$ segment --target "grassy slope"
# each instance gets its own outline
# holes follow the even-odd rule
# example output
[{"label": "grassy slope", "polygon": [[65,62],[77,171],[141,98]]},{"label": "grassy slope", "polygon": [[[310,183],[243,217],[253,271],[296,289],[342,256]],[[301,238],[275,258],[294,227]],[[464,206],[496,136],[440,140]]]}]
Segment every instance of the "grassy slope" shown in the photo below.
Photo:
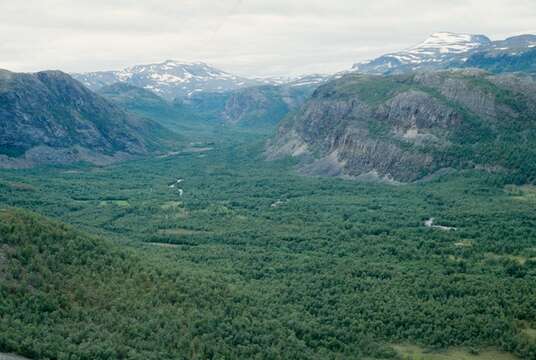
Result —
[{"label": "grassy slope", "polygon": [[455,349],[443,352],[435,352],[427,351],[417,346],[405,345],[395,345],[394,347],[404,360],[514,360],[517,358],[510,354],[491,350],[487,350],[475,353],[471,353],[465,350]]}]

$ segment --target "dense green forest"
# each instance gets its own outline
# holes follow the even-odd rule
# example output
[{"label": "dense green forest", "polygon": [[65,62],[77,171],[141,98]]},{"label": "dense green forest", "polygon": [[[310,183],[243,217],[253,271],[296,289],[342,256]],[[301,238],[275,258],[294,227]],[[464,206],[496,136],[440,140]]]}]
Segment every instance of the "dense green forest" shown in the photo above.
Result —
[{"label": "dense green forest", "polygon": [[[35,359],[404,359],[398,344],[410,344],[433,351],[458,348],[476,355],[491,348],[517,355],[520,359],[536,359],[536,187],[510,185],[497,175],[473,171],[453,173],[427,182],[396,186],[296,175],[291,160],[264,162],[262,152],[265,137],[253,134],[237,134],[193,145],[185,151],[158,158],[133,161],[106,167],[84,165],[0,171],[0,300],[0,352],[13,352]],[[431,217],[436,225],[454,227],[455,231],[424,226]]]}]

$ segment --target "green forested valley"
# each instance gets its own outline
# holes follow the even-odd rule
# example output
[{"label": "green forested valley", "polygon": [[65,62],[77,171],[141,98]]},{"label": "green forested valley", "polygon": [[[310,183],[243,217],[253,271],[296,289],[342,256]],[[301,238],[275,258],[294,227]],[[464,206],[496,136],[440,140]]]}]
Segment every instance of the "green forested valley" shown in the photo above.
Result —
[{"label": "green forested valley", "polygon": [[536,359],[536,187],[511,185],[498,175],[468,170],[417,183],[397,186],[329,178],[305,177],[295,173],[292,160],[265,162],[263,154],[265,135],[238,133],[193,145],[183,152],[100,167],[88,164],[0,171],[0,351],[37,359]]}]

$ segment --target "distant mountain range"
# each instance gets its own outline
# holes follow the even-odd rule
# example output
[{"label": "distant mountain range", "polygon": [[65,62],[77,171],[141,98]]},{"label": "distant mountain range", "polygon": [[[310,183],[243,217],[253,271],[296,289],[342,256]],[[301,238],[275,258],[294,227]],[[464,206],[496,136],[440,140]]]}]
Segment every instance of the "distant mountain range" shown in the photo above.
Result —
[{"label": "distant mountain range", "polygon": [[169,60],[160,64],[140,65],[120,71],[99,72],[72,75],[91,89],[127,110],[142,116],[157,119],[169,127],[177,129],[186,123],[201,122],[218,122],[233,126],[262,127],[273,126],[290,111],[300,106],[319,85],[329,80],[332,76],[315,74],[302,76],[259,78],[248,79],[230,74],[203,63],[185,63]]},{"label": "distant mountain range", "polygon": [[198,92],[211,92],[224,91],[261,84],[259,82],[230,74],[201,62],[191,63],[168,60],[162,63],[143,65],[138,65],[117,71],[107,71],[78,74],[72,76],[93,90],[97,90],[104,86],[119,82],[123,82],[152,91],[160,96],[171,100],[177,97],[190,96]]},{"label": "distant mountain range", "polygon": [[[528,169],[536,173],[533,163],[536,133],[533,116],[536,112],[536,87],[532,75],[536,74],[536,35],[522,35],[495,42],[483,35],[436,33],[422,43],[407,50],[384,55],[371,61],[356,64],[351,71],[332,75],[310,75],[294,77],[248,78],[230,74],[201,62],[189,63],[169,60],[158,64],[138,65],[122,70],[68,75],[58,71],[23,74],[0,70],[0,167],[21,167],[41,164],[86,161],[103,164],[164,149],[178,140],[176,132],[195,130],[200,123],[204,126],[220,125],[271,129],[283,120],[268,152],[270,157],[305,154],[316,159],[303,172],[315,174],[339,174],[358,177],[367,174],[395,181],[414,181],[448,167],[460,168],[479,167],[526,175]],[[518,73],[497,76],[492,73]]]},{"label": "distant mountain range", "polygon": [[182,98],[177,98],[173,101],[169,101],[153,93],[152,91],[124,83],[115,83],[101,88],[96,92],[125,109],[137,115],[154,119],[170,128],[178,131],[182,128],[197,124],[223,124],[231,126],[248,127],[272,127],[291,111],[301,106],[318,86],[303,82],[298,86],[294,83],[279,85],[261,85],[221,92],[201,92]]},{"label": "distant mountain range", "polygon": [[[521,35],[508,38],[504,40],[492,41],[486,35],[459,34],[447,32],[440,32],[433,34],[423,42],[411,48],[397,52],[386,54],[372,60],[355,64],[350,71],[368,74],[401,74],[415,71],[457,68],[479,68],[497,73],[506,72],[518,72],[536,73],[536,35]],[[72,74],[72,76],[94,91],[116,83],[124,83],[148,90],[170,101],[179,98],[191,97],[201,93],[220,93],[262,85],[309,86],[319,85],[337,76],[317,74],[292,77],[249,78],[232,74],[202,62],[189,62],[168,60],[161,63],[138,65],[115,71],[104,71]]]},{"label": "distant mountain range", "polygon": [[328,79],[328,75],[309,75],[302,77],[247,78],[231,74],[201,62],[184,62],[168,60],[162,63],[143,65],[138,65],[117,71],[107,71],[73,74],[72,76],[91,89],[96,90],[118,82],[125,83],[149,90],[162,97],[169,100],[180,98],[189,97],[202,92],[223,92],[260,85],[277,85],[288,84],[292,86],[310,85],[312,83],[320,83]]},{"label": "distant mountain range", "polygon": [[493,72],[525,72],[536,73],[536,35],[523,35],[511,37],[504,40],[494,41],[483,35],[460,34],[445,32],[433,34],[423,42],[409,49],[384,55],[370,61],[358,63],[353,66],[353,71],[368,74],[400,74],[414,71],[446,69],[451,68],[479,68]]}]

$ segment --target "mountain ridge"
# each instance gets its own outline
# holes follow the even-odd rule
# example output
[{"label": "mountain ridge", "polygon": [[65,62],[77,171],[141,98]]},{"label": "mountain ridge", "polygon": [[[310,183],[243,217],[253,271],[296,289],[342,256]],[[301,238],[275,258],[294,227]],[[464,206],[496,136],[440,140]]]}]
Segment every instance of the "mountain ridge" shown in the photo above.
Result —
[{"label": "mountain ridge", "polygon": [[39,164],[76,162],[82,160],[102,164],[145,154],[160,148],[165,148],[163,141],[173,138],[172,134],[151,120],[133,116],[85,87],[67,74],[60,71],[45,71],[31,74],[25,73],[15,73],[5,70],[0,70],[0,147],[0,167],[25,167]]},{"label": "mountain ridge", "polygon": [[[490,63],[500,62],[500,56],[510,56],[515,63],[515,58],[536,50],[536,36],[528,34],[509,37],[503,40],[492,41],[486,35],[461,34],[446,32],[434,33],[423,42],[408,49],[383,55],[371,60],[354,64],[351,70],[368,74],[399,74],[423,70],[437,70],[451,68],[463,68],[476,67],[494,72],[525,71],[527,67],[523,68],[512,68],[503,70],[490,64],[486,64],[486,61]],[[536,73],[536,66],[530,69]],[[535,58],[531,56],[531,61]]]},{"label": "mountain ridge", "polygon": [[282,121],[275,136],[268,145],[266,155],[270,158],[288,156],[301,157],[309,161],[300,169],[304,174],[371,178],[392,182],[413,182],[446,169],[482,169],[503,174],[520,183],[535,181],[533,174],[536,164],[532,159],[536,159],[534,136],[536,132],[536,119],[532,116],[536,111],[536,81],[529,76],[507,75],[493,75],[482,70],[445,70],[420,72],[404,75],[376,75],[350,74],[321,86],[300,109]]},{"label": "mountain ridge", "polygon": [[322,83],[328,79],[331,75],[316,74],[288,77],[281,77],[249,78],[232,74],[202,62],[184,62],[173,60],[167,60],[163,62],[143,65],[136,65],[115,71],[102,71],[83,73],[74,73],[72,76],[94,91],[118,82],[122,82],[152,91],[156,94],[168,100],[190,97],[198,93],[209,93],[233,91],[249,87],[267,85],[277,85],[300,86]]},{"label": "mountain ridge", "polygon": [[177,97],[189,96],[198,91],[220,91],[234,89],[248,85],[257,84],[254,81],[222,71],[203,62],[183,62],[172,60],[167,60],[163,62],[143,65],[136,65],[116,71],[102,71],[89,73],[73,74],[74,78],[80,81],[93,90],[97,90],[104,86],[119,82],[124,82],[150,90],[161,96],[170,100]]}]

